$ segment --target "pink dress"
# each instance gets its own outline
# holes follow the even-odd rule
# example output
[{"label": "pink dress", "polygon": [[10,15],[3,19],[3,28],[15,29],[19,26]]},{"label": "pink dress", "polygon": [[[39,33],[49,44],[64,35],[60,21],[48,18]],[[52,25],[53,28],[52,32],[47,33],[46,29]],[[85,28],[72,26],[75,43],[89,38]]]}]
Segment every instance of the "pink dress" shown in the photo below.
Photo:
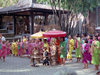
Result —
[{"label": "pink dress", "polygon": [[28,50],[29,52],[28,48],[29,42],[27,40],[25,43],[25,50],[26,54],[30,54],[29,53]]},{"label": "pink dress", "polygon": [[[93,41],[93,40],[90,39],[88,42],[88,43],[91,48],[91,45]],[[88,59],[91,63],[92,58],[91,53],[89,53],[89,59]]]},{"label": "pink dress", "polygon": [[82,62],[85,63],[89,63],[87,62],[91,60],[91,59],[89,51],[90,45],[87,43],[86,42],[84,49],[83,58]]},{"label": "pink dress", "polygon": [[29,43],[28,46],[28,51],[31,56],[32,53],[32,43]]},{"label": "pink dress", "polygon": [[10,43],[8,43],[7,46],[7,55],[8,55],[12,54],[10,52]]},{"label": "pink dress", "polygon": [[7,55],[7,51],[6,44],[2,44],[1,49],[2,49],[1,52],[1,56],[4,57]]},{"label": "pink dress", "polygon": [[43,50],[43,42],[40,42],[39,44],[40,48],[40,52],[44,51]]}]

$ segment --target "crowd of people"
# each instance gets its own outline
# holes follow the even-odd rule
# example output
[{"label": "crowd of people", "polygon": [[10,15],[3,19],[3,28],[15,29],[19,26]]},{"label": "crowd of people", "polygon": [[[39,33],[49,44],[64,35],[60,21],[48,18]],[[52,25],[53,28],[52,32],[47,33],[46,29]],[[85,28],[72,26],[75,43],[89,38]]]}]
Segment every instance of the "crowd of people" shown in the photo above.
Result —
[{"label": "crowd of people", "polygon": [[100,39],[99,34],[93,35],[86,35],[84,32],[82,35],[78,34],[73,36],[71,35],[70,35],[67,37],[48,38],[38,39],[33,39],[27,38],[25,35],[22,39],[14,40],[12,41],[14,42],[10,42],[4,39],[0,39],[0,59],[4,58],[3,59],[4,63],[5,61],[5,57],[8,56],[12,56],[10,55],[21,57],[24,55],[29,55],[31,60],[31,64],[32,66],[36,66],[37,63],[43,63],[43,65],[64,65],[65,63],[65,61],[73,62],[72,59],[72,51],[75,50],[76,59],[77,59],[76,63],[82,62],[85,70],[86,69],[87,69],[89,64],[93,64],[95,66],[95,70],[98,70],[99,69],[99,65],[100,59],[99,61],[100,51]]}]

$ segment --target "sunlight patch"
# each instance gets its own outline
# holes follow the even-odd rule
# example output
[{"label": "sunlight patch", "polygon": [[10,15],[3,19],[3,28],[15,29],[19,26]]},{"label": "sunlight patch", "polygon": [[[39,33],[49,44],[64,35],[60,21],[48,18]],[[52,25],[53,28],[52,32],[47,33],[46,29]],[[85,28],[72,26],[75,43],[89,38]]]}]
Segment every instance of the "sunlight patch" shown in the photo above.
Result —
[{"label": "sunlight patch", "polygon": [[32,70],[30,69],[17,69],[13,70],[9,69],[11,70],[5,69],[0,69],[0,72],[27,72]]}]

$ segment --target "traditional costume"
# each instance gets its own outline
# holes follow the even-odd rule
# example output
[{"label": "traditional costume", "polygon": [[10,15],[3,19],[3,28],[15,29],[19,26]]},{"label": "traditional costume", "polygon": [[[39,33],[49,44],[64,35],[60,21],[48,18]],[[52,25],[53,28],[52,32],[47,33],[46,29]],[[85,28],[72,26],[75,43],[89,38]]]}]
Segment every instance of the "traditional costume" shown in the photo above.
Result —
[{"label": "traditional costume", "polygon": [[70,39],[68,44],[69,48],[67,56],[68,59],[72,59],[72,51],[74,48],[74,40],[72,39]]}]

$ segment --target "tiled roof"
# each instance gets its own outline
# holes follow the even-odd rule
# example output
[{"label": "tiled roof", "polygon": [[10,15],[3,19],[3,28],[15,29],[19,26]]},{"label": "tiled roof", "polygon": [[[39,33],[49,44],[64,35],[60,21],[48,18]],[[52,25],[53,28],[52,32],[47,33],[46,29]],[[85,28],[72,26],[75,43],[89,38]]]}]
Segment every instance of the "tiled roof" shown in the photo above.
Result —
[{"label": "tiled roof", "polygon": [[[42,4],[33,3],[32,0],[19,0],[19,2],[17,4],[7,7],[0,9],[0,14],[5,14],[17,12],[25,11],[33,9],[36,10],[44,10],[48,12],[47,10],[48,10],[52,11],[52,7],[50,5],[46,5]],[[59,8],[56,9],[59,10]],[[62,10],[62,9],[61,8],[61,10]]]}]

